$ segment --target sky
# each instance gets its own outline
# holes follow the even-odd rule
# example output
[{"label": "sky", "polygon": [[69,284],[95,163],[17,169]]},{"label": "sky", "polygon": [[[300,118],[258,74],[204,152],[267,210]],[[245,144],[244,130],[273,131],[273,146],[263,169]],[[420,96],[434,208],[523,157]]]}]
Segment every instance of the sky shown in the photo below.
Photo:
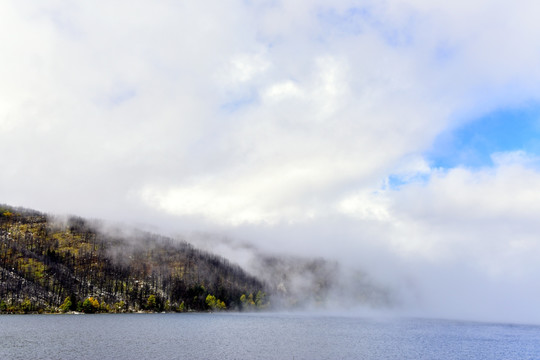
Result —
[{"label": "sky", "polygon": [[376,281],[395,290],[408,312],[420,315],[495,321],[540,322],[540,238],[540,24],[537,19],[540,3],[533,1],[476,0],[456,2],[416,0],[325,0],[151,1],[60,1],[4,0],[0,4],[0,202],[56,214],[71,214],[132,224],[169,234],[213,233],[246,243],[269,252],[328,258],[365,271]]}]

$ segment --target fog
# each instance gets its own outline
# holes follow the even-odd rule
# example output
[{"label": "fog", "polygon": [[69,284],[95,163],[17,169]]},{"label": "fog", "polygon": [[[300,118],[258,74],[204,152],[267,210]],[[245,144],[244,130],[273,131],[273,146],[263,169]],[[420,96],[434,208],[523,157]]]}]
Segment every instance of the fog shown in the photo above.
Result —
[{"label": "fog", "polygon": [[[218,253],[265,277],[269,275],[262,259],[280,259],[274,269],[302,272],[289,286],[308,292],[315,269],[303,270],[302,265],[321,260],[322,275],[334,272],[327,308],[387,308],[389,312],[423,316],[540,323],[538,279],[540,168],[538,142],[534,132],[507,145],[504,131],[494,140],[479,131],[465,147],[455,132],[483,118],[489,126],[490,116],[504,110],[538,109],[540,89],[538,4],[532,0],[512,4],[484,1],[437,3],[413,0],[370,1],[241,1],[180,4],[168,1],[73,2],[8,0],[1,3],[0,38],[2,42],[0,74],[0,202],[60,215],[69,214],[114,222],[191,241]],[[433,152],[457,160],[453,166],[438,163]],[[490,161],[468,163],[480,151]],[[524,122],[509,116],[507,126],[522,126]],[[440,138],[455,139],[454,147],[440,142]],[[538,129],[538,119],[531,119],[531,129]]]},{"label": "fog", "polygon": [[[375,229],[368,230],[370,223],[351,221],[333,222],[333,226],[317,224],[290,225],[285,228],[265,228],[262,233],[257,229],[236,229],[227,236],[206,233],[187,236],[188,240],[201,248],[218,253],[238,263],[244,268],[273,285],[283,283],[283,274],[287,274],[286,289],[295,284],[291,298],[303,299],[304,303],[292,308],[296,310],[367,316],[411,316],[486,321],[539,323],[534,310],[540,298],[540,291],[534,284],[538,274],[536,249],[530,245],[516,248],[515,244],[507,243],[505,239],[521,236],[502,232],[510,225],[492,220],[486,222],[491,229],[475,224],[472,232],[463,227],[456,230],[451,222],[446,228],[428,229],[430,225],[416,225],[412,228],[390,229],[391,224],[381,224]],[[417,249],[410,232],[419,237],[428,238],[437,243]],[[331,279],[324,295],[313,290],[326,279]],[[313,262],[319,264],[318,271],[303,272],[303,266]],[[291,310],[290,303],[283,303],[284,308]],[[275,263],[267,264],[268,259],[272,259]],[[410,247],[405,246],[410,238]]]}]

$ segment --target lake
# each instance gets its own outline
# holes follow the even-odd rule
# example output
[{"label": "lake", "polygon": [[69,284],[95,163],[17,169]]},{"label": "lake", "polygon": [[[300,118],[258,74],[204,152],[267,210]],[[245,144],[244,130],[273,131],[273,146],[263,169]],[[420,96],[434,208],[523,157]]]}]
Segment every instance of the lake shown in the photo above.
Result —
[{"label": "lake", "polygon": [[222,313],[218,314],[107,314],[85,315],[0,315],[0,359],[221,359],[392,359],[540,359],[540,326],[397,318],[378,318],[288,314],[244,314]]}]

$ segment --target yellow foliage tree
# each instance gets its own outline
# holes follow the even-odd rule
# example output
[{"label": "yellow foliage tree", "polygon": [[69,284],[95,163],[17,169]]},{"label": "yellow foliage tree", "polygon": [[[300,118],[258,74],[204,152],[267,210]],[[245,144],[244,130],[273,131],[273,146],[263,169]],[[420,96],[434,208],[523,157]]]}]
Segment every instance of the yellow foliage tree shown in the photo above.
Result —
[{"label": "yellow foliage tree", "polygon": [[210,294],[206,296],[206,304],[213,310],[224,310],[226,309],[226,305],[223,300],[218,299],[214,296]]},{"label": "yellow foliage tree", "polygon": [[82,311],[85,313],[94,313],[100,310],[100,305],[98,300],[92,297],[86,298],[82,305]]}]

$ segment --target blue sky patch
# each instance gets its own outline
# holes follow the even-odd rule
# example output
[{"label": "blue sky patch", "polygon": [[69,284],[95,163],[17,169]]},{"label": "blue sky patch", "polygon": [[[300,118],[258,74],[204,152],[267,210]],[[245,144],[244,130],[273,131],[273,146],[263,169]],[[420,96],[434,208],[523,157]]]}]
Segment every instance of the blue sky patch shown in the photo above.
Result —
[{"label": "blue sky patch", "polygon": [[413,176],[404,176],[396,174],[392,174],[387,177],[385,183],[382,188],[392,190],[398,190],[404,185],[412,183],[425,183],[429,180],[430,174],[424,173],[418,173]]},{"label": "blue sky patch", "polygon": [[366,22],[370,18],[370,14],[368,10],[364,8],[352,8],[342,13],[338,13],[334,10],[320,11],[317,16],[319,20],[324,26],[325,28],[329,28],[341,35],[358,35],[362,32]]},{"label": "blue sky patch", "polygon": [[257,98],[255,94],[253,93],[244,97],[240,97],[229,101],[220,105],[220,109],[225,112],[232,113],[237,111],[256,102]]},{"label": "blue sky patch", "polygon": [[523,151],[533,154],[540,155],[540,103],[525,107],[510,109],[505,109],[493,112],[475,121],[470,122],[459,128],[442,134],[436,139],[432,147],[425,155],[431,166],[438,168],[450,168],[458,166],[474,167],[493,166],[491,155],[498,152]]},{"label": "blue sky patch", "polygon": [[136,96],[137,95],[137,91],[135,89],[131,88],[126,88],[111,95],[109,99],[109,104],[112,106],[116,106],[120,105],[125,102],[130,100]]},{"label": "blue sky patch", "polygon": [[352,7],[343,12],[339,13],[332,9],[330,10],[321,11],[317,14],[318,19],[325,29],[325,33],[331,33],[343,36],[357,36],[361,34],[368,28],[375,30],[385,41],[388,44],[395,47],[406,46],[413,42],[412,29],[414,22],[412,16],[406,17],[406,21],[401,24],[396,24],[386,19],[378,17],[376,12],[368,7]]}]

